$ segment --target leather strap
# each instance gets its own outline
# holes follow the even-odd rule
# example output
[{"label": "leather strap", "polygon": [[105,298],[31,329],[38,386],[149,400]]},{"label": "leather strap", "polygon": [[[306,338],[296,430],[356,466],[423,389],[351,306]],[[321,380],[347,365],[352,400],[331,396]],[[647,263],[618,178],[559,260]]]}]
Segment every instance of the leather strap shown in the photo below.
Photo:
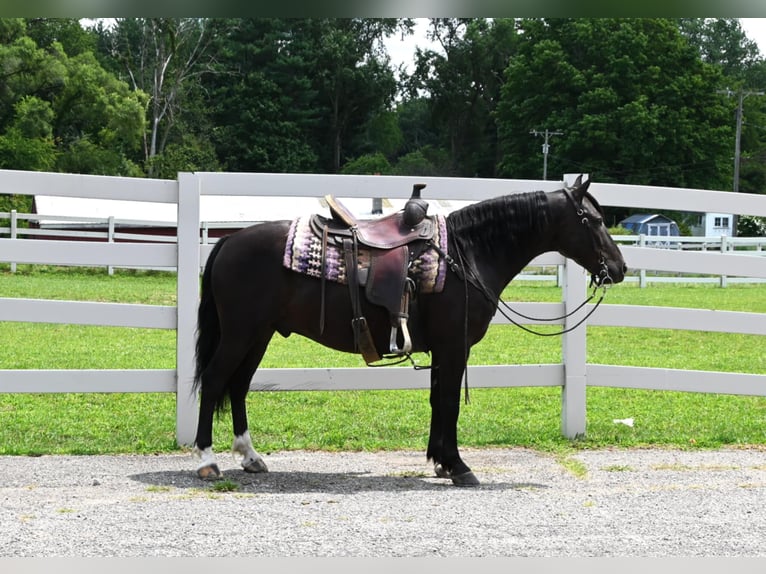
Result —
[{"label": "leather strap", "polygon": [[319,329],[320,335],[323,334],[325,323],[325,303],[326,281],[326,258],[328,235],[328,228],[326,225],[323,227],[321,248],[321,267],[320,271],[321,275],[320,302],[320,308]]},{"label": "leather strap", "polygon": [[380,360],[380,356],[375,348],[366,320],[362,315],[360,299],[360,288],[358,278],[358,256],[356,234],[352,233],[352,238],[343,240],[344,254],[346,265],[347,280],[350,296],[353,316],[352,321],[352,326],[355,344],[355,348],[360,351],[366,363],[369,364]]}]

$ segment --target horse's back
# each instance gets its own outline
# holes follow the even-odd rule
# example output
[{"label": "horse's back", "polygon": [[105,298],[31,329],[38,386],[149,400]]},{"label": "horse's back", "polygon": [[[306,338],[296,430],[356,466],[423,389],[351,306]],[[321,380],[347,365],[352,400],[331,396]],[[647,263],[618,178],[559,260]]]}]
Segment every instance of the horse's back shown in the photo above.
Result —
[{"label": "horse's back", "polygon": [[290,221],[274,221],[256,224],[237,231],[227,236],[224,244],[211,264],[212,286],[216,299],[227,302],[227,307],[234,308],[234,300],[240,305],[252,306],[260,299],[272,297],[277,294],[284,276],[282,262],[282,256]]},{"label": "horse's back", "polygon": [[267,264],[270,260],[281,264],[281,253],[283,252],[290,223],[289,221],[270,221],[252,225],[234,232],[226,237],[226,241],[215,260],[214,266],[223,268],[233,265],[237,266],[250,264],[257,261],[261,264]]}]

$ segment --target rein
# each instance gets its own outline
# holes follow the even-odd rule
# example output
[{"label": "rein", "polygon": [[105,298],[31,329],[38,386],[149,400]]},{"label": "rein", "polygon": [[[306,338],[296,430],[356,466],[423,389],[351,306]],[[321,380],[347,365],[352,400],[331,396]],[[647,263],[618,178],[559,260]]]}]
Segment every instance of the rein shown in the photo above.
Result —
[{"label": "rein", "polygon": [[[612,284],[605,261],[601,260],[602,268],[597,280],[592,278],[591,285],[593,289],[590,295],[574,309],[568,313],[559,317],[543,318],[529,316],[515,310],[506,302],[492,292],[481,280],[471,265],[462,255],[462,251],[456,241],[453,245],[463,265],[459,265],[448,253],[441,252],[452,271],[478,289],[485,297],[509,322],[525,331],[538,336],[559,336],[573,331],[583,323],[593,314],[605,297],[608,285]],[[533,321],[544,322],[554,322],[568,318],[576,313],[596,297],[596,291],[601,290],[600,296],[591,310],[574,325],[556,332],[548,333],[533,330],[518,322],[508,315],[505,310],[519,317]],[[440,251],[438,247],[433,247]]]},{"label": "rein", "polygon": [[[598,275],[592,274],[591,282],[592,292],[581,304],[567,314],[557,317],[547,318],[531,317],[515,310],[485,285],[471,264],[463,255],[459,242],[454,239],[453,244],[459,263],[448,254],[432,243],[430,245],[440,253],[452,271],[463,278],[464,282],[469,282],[481,292],[509,322],[527,332],[539,336],[559,336],[573,331],[586,321],[596,310],[605,297],[608,286],[614,282],[609,274],[605,258],[602,256],[600,260],[601,269]],[[517,316],[531,321],[546,322],[554,322],[569,318],[579,311],[596,297],[596,291],[601,290],[600,296],[591,310],[574,325],[556,332],[549,333],[533,330],[518,322],[508,315],[505,310]],[[563,188],[565,195],[581,219],[581,223],[590,229],[591,223],[581,206],[578,206],[569,189]],[[598,250],[594,231],[590,230],[594,251]]]}]

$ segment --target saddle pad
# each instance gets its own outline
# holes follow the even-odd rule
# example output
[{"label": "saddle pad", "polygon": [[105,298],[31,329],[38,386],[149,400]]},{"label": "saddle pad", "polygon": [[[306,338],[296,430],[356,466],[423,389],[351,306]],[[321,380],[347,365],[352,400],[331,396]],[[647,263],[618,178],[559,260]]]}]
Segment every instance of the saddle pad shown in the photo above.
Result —
[{"label": "saddle pad", "polygon": [[[317,278],[321,278],[322,262],[322,240],[313,232],[310,224],[311,216],[303,216],[292,221],[288,232],[282,264],[288,269]],[[447,264],[435,249],[427,248],[412,264],[409,274],[417,284],[420,293],[434,293],[442,291],[446,275]],[[325,279],[346,284],[346,267],[342,250],[334,245],[328,244],[326,250]],[[436,215],[436,228],[433,239],[443,252],[447,252],[447,240],[446,221],[444,216]],[[370,258],[369,250],[361,246],[358,250],[359,269],[364,270],[369,268]]]}]

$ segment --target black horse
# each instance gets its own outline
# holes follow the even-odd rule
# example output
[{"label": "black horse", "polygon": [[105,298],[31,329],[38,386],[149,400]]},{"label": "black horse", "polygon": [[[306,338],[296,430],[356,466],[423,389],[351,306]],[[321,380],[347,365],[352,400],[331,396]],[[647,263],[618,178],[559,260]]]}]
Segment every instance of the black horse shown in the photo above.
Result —
[{"label": "black horse", "polygon": [[[426,456],[434,465],[436,475],[463,487],[479,483],[458,452],[457,432],[462,380],[471,347],[482,339],[495,313],[501,291],[535,256],[554,250],[582,265],[597,285],[622,282],[627,268],[620,251],[607,232],[599,204],[587,191],[589,184],[578,179],[573,186],[550,192],[515,193],[479,202],[453,212],[446,217],[447,249],[438,250],[449,264],[441,291],[413,294],[408,321],[413,352],[431,353],[430,432]],[[265,462],[254,449],[249,435],[245,400],[253,376],[274,333],[303,335],[329,348],[347,352],[359,352],[352,327],[354,317],[348,286],[295,272],[282,264],[291,221],[260,222],[220,239],[211,251],[203,273],[198,322],[195,388],[200,390],[200,407],[195,449],[201,460],[196,472],[203,479],[221,478],[212,448],[212,425],[215,411],[230,403],[234,436],[233,450],[243,456],[242,467],[249,472],[267,472]],[[358,302],[379,353],[389,350],[391,324],[388,310],[368,302],[362,294]],[[323,320],[318,320],[321,299]]]}]

